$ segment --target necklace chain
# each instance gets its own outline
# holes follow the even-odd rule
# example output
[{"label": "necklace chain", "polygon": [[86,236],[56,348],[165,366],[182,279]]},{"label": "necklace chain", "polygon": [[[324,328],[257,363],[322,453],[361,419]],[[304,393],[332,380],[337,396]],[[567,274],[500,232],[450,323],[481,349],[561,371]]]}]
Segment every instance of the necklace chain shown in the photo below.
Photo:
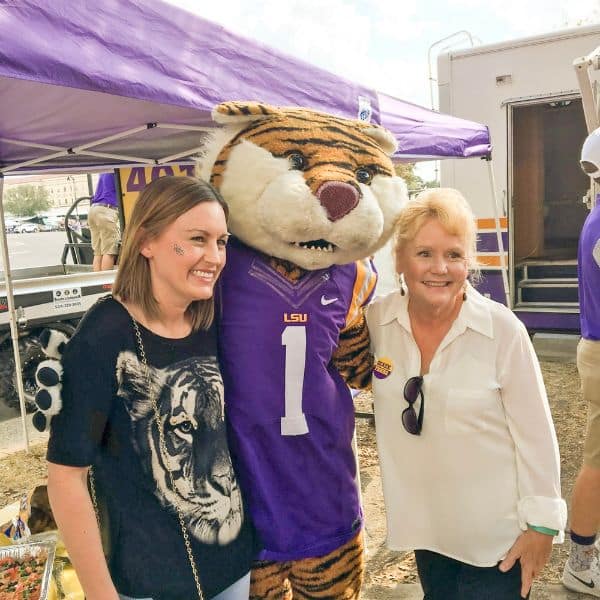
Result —
[{"label": "necklace chain", "polygon": [[[132,317],[132,321],[140,356],[140,358],[146,372],[148,387],[148,393],[153,407],[154,415],[153,419],[156,425],[158,431],[160,452],[164,466],[167,471],[172,491],[175,495],[175,484],[173,475],[168,465],[168,453],[163,429],[160,417],[160,413],[155,395],[151,391],[151,376],[142,339],[140,330],[136,321]],[[204,600],[202,589],[199,576],[193,554],[189,535],[182,510],[178,503],[174,500],[173,505],[176,511],[184,541],[186,551],[192,572],[198,595],[198,600]],[[90,487],[90,491],[98,525],[100,526],[100,522],[94,478],[93,469],[90,468],[89,473]]]}]

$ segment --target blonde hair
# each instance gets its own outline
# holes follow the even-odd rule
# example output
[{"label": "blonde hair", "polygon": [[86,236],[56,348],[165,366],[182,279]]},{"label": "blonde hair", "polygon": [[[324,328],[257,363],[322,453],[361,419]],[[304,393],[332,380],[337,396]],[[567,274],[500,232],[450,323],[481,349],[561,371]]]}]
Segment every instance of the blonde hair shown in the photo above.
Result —
[{"label": "blonde hair", "polygon": [[398,254],[403,248],[406,242],[414,239],[421,228],[427,220],[432,218],[437,219],[447,232],[464,240],[467,251],[467,263],[471,280],[477,280],[480,275],[479,266],[477,262],[477,229],[475,217],[467,201],[459,191],[452,188],[431,188],[421,192],[403,208],[395,224],[394,237],[394,257],[397,258]]},{"label": "blonde hair", "polygon": [[[159,235],[180,216],[200,203],[209,202],[218,202],[228,219],[228,207],[220,194],[214,187],[200,179],[184,176],[166,176],[159,178],[147,185],[141,193],[135,205],[125,231],[121,248],[118,271],[112,292],[122,300],[137,305],[148,319],[160,318],[160,307],[153,294],[149,260],[141,254],[142,245],[149,239]],[[193,331],[210,327],[214,317],[214,299],[210,298],[191,302],[187,310],[192,322]]]}]

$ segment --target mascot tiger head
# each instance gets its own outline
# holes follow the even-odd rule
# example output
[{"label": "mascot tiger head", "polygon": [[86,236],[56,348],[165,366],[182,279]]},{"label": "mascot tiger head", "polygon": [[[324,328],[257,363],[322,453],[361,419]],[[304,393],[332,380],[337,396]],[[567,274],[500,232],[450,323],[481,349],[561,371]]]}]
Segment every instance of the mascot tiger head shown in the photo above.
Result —
[{"label": "mascot tiger head", "polygon": [[279,108],[253,102],[229,102],[215,106],[212,119],[225,126],[209,138],[198,174],[219,189],[230,207],[229,230],[244,243],[270,256],[288,261],[308,270],[326,268],[334,264],[345,264],[374,254],[389,238],[399,211],[408,198],[404,181],[396,175],[390,157],[396,149],[395,138],[385,129],[362,121],[345,119],[307,109]]},{"label": "mascot tiger head", "polygon": [[[187,359],[166,369],[145,368],[134,353],[127,351],[118,356],[117,367],[118,394],[123,400],[132,420],[134,444],[144,467],[152,476],[157,485],[156,494],[161,502],[172,509],[177,505],[182,509],[190,535],[207,544],[225,545],[236,538],[244,518],[242,500],[227,449],[223,411],[223,386],[220,373],[213,360],[200,358]],[[153,406],[150,398],[152,394],[156,398],[165,439],[167,456],[161,453]],[[167,469],[172,472],[174,483],[172,487]]]}]

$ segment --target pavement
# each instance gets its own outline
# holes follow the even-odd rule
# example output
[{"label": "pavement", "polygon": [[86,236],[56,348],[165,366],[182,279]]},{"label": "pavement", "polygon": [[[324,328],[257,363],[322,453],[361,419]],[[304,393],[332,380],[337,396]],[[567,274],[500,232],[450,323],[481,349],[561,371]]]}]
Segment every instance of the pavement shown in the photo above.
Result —
[{"label": "pavement", "polygon": [[580,335],[551,333],[536,333],[533,337],[533,346],[540,361],[546,361],[566,363],[575,363],[577,347],[580,337]]},{"label": "pavement", "polygon": [[[7,241],[10,260],[11,270],[34,267],[41,267],[55,265],[59,265],[64,245],[67,241],[66,233],[63,231],[58,232],[44,232],[25,234],[7,234]],[[4,270],[1,256],[0,258],[0,271]]]}]

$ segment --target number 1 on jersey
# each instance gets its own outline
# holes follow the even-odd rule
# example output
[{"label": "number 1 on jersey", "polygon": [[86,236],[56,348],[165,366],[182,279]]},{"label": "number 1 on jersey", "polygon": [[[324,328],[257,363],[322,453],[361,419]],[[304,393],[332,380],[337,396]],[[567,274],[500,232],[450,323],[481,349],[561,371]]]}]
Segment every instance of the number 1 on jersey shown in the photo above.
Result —
[{"label": "number 1 on jersey", "polygon": [[282,436],[302,435],[308,433],[308,425],[302,409],[302,396],[306,357],[306,326],[286,326],[282,334],[282,344],[285,348],[285,412],[281,420],[281,432]]}]

